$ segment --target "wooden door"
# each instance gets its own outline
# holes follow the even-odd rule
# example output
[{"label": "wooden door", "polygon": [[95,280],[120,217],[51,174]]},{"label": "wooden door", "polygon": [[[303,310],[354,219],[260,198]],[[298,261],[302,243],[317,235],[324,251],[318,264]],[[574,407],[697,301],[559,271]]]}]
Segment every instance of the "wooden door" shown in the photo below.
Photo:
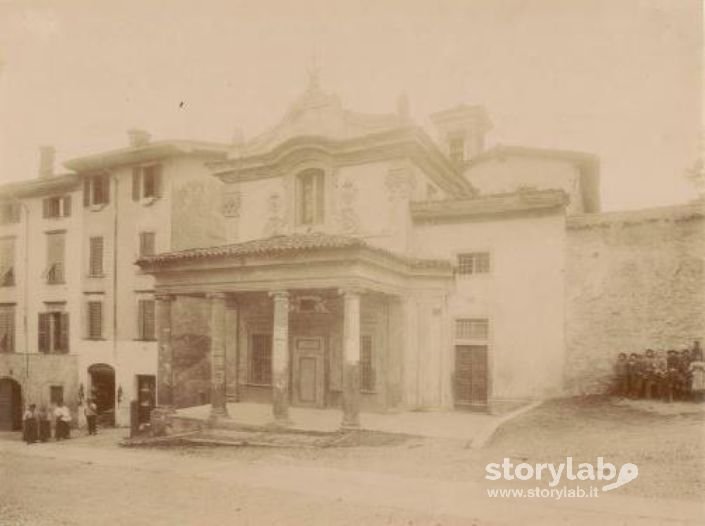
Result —
[{"label": "wooden door", "polygon": [[293,341],[293,369],[292,373],[293,387],[293,404],[298,406],[311,407],[324,407],[324,341],[322,337],[296,337]]},{"label": "wooden door", "polygon": [[487,406],[488,386],[487,346],[481,345],[458,345],[455,351],[455,404],[462,407]]},{"label": "wooden door", "polygon": [[17,430],[21,429],[22,423],[22,412],[21,389],[18,383],[10,379],[2,379],[0,382],[0,430]]}]

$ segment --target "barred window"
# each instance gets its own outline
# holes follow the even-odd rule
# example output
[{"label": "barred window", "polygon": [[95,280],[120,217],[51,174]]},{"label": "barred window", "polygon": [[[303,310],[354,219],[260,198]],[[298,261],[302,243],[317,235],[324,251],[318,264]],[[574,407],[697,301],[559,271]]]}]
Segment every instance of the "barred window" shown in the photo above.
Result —
[{"label": "barred window", "polygon": [[156,339],[155,334],[155,301],[150,299],[146,300],[138,300],[138,339],[151,341]]},{"label": "barred window", "polygon": [[251,336],[251,342],[249,358],[250,363],[249,372],[249,379],[250,383],[264,385],[271,385],[272,379],[272,334],[256,334]]},{"label": "barred window", "polygon": [[375,390],[376,381],[375,376],[373,346],[372,337],[369,335],[362,335],[360,342],[360,390],[370,392]]},{"label": "barred window", "polygon": [[103,335],[102,302],[98,301],[89,301],[87,304],[87,339],[102,339]]},{"label": "barred window", "polygon": [[153,232],[140,232],[139,249],[139,253],[140,257],[150,256],[155,254],[155,250],[156,234]]},{"label": "barred window", "polygon": [[490,256],[488,252],[477,252],[475,253],[458,254],[458,258],[457,273],[461,275],[468,275],[484,273],[490,273]]},{"label": "barred window", "polygon": [[103,250],[104,246],[103,241],[103,237],[91,237],[89,241],[89,270],[90,276],[103,276]]},{"label": "barred window", "polygon": [[14,305],[4,305],[0,307],[0,352],[6,353],[15,351],[15,309]]},{"label": "barred window", "polygon": [[484,340],[488,339],[489,329],[488,319],[456,319],[455,335],[456,339],[463,339]]}]

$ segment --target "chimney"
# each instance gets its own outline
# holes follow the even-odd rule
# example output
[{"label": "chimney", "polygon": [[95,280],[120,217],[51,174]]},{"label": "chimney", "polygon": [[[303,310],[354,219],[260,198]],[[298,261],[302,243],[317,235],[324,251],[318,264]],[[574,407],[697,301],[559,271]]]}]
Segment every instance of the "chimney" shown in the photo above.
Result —
[{"label": "chimney", "polygon": [[130,129],[127,133],[130,147],[138,147],[145,146],[150,143],[151,135],[147,131],[139,129]]},{"label": "chimney", "polygon": [[461,165],[466,161],[470,160],[484,150],[485,135],[492,127],[491,122],[483,106],[475,106],[461,105],[454,108],[436,113],[431,115],[431,119],[437,130],[439,139],[451,161]]},{"label": "chimney", "polygon": [[39,146],[39,178],[48,178],[54,176],[55,148],[51,146]]}]

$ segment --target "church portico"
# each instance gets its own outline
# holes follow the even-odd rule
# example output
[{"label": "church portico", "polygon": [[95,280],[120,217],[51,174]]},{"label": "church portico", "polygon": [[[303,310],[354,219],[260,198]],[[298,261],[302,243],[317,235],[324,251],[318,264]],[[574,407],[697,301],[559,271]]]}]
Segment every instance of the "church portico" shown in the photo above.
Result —
[{"label": "church portico", "polygon": [[[221,250],[239,252],[236,258],[226,255],[164,254],[140,261],[141,266],[156,276],[160,324],[160,359],[159,404],[187,407],[210,401],[212,418],[228,417],[227,402],[256,402],[272,404],[272,423],[282,426],[291,425],[289,407],[342,409],[342,428],[359,427],[359,411],[393,411],[405,405],[404,364],[411,347],[405,344],[404,315],[405,299],[416,284],[443,294],[451,272],[442,262],[412,262],[377,249],[372,249],[357,240],[334,239],[338,247],[322,246],[332,242],[330,236],[315,234],[296,240],[300,245],[320,247],[288,249],[286,254],[259,253],[243,258],[242,243]],[[188,340],[200,343],[200,351],[183,343],[175,354],[174,336],[186,324],[180,320],[199,310],[206,311],[199,335]],[[183,388],[203,393],[200,400],[179,395]],[[274,247],[293,241],[287,238],[269,238]],[[200,358],[184,359],[185,354],[200,352]]]}]

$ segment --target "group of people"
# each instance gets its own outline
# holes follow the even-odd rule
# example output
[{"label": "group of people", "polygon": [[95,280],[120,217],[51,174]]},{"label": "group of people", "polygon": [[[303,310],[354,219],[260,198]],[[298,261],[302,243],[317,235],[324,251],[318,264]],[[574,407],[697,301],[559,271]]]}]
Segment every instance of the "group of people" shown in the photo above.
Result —
[{"label": "group of people", "polygon": [[619,353],[615,366],[614,395],[634,399],[661,399],[667,402],[676,400],[701,402],[705,400],[705,363],[699,341],[695,341],[692,347],[680,350],[656,351],[648,349],[643,353]]},{"label": "group of people", "polygon": [[[47,411],[44,407],[37,409],[36,404],[30,404],[24,414],[23,419],[23,439],[28,444],[32,444],[38,442],[47,442],[51,437],[51,416],[53,416],[54,422],[54,437],[57,441],[70,438],[70,431],[72,419],[71,412],[63,402],[59,402],[52,412]],[[89,436],[97,434],[97,427],[96,423],[97,415],[97,409],[94,400],[88,399],[85,404],[84,411],[86,418]]]}]

